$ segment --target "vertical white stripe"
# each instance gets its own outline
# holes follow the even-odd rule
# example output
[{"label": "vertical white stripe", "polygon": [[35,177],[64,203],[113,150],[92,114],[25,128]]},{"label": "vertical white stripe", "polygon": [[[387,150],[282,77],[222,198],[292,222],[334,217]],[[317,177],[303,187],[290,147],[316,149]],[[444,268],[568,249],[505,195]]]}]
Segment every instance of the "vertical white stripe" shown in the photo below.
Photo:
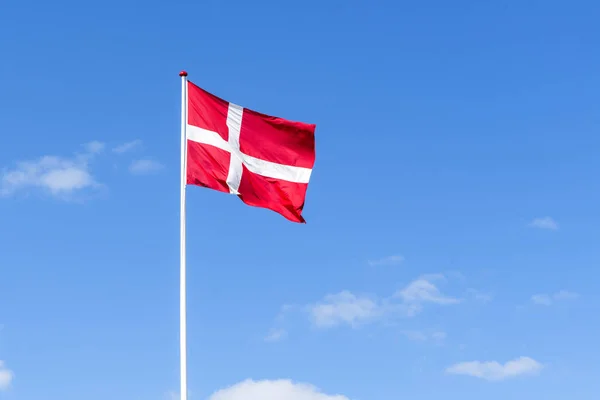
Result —
[{"label": "vertical white stripe", "polygon": [[238,195],[238,191],[240,184],[243,170],[242,165],[243,162],[240,151],[240,135],[243,111],[243,108],[237,105],[230,103],[228,109],[227,119],[226,123],[229,130],[228,137],[228,141],[231,148],[229,169],[227,179],[227,183],[230,189],[230,193]]}]

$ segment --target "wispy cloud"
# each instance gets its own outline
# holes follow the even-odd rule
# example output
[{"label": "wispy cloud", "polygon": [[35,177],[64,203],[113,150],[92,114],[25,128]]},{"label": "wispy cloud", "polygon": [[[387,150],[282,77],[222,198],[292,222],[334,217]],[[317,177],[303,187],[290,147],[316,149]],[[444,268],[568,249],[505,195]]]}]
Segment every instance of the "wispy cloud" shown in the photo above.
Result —
[{"label": "wispy cloud", "polygon": [[74,193],[86,189],[100,186],[93,177],[90,170],[90,163],[94,156],[102,150],[103,146],[102,142],[91,142],[83,146],[86,151],[69,158],[54,156],[44,156],[34,160],[18,162],[14,168],[5,169],[2,173],[0,179],[0,195],[7,196],[33,188],[41,189],[57,197],[68,198]]},{"label": "wispy cloud", "polygon": [[551,305],[553,301],[552,300],[551,296],[550,296],[546,294],[536,294],[531,297],[532,302],[538,305],[543,305],[547,306]]},{"label": "wispy cloud", "polygon": [[424,278],[420,278],[412,282],[403,289],[398,291],[395,296],[403,299],[407,303],[413,304],[432,303],[442,305],[453,304],[460,303],[459,299],[443,295],[435,284],[430,280]]},{"label": "wispy cloud", "polygon": [[393,255],[385,257],[379,259],[371,260],[367,261],[370,266],[391,265],[396,265],[401,263],[404,261],[404,257],[400,255]]},{"label": "wispy cloud", "polygon": [[579,297],[579,293],[571,292],[566,290],[562,290],[554,294],[554,299],[557,300],[568,300],[575,299]]},{"label": "wispy cloud", "polygon": [[105,146],[106,145],[102,142],[98,141],[93,141],[84,145],[84,147],[88,153],[92,154],[96,154],[100,153],[104,150]]},{"label": "wispy cloud", "polygon": [[147,174],[153,173],[162,169],[164,167],[159,162],[149,159],[139,159],[141,160],[136,160],[131,163],[129,170],[131,173],[136,175]]},{"label": "wispy cloud", "polygon": [[287,336],[287,331],[283,329],[272,329],[269,333],[264,339],[267,342],[275,342],[280,341],[286,338]]},{"label": "wispy cloud", "polygon": [[533,375],[539,373],[543,367],[541,363],[529,357],[519,357],[517,359],[501,364],[496,361],[483,362],[479,361],[464,362],[453,365],[447,368],[446,372],[450,374],[470,376],[490,381],[501,381],[506,379],[524,375]]},{"label": "wispy cloud", "polygon": [[296,383],[290,380],[263,380],[259,381],[251,380],[247,380],[218,391],[210,396],[208,400],[273,400],[277,399],[298,400],[349,400],[346,396],[337,394],[336,395],[326,394],[312,385],[301,383]]},{"label": "wispy cloud", "polygon": [[536,294],[531,297],[531,300],[535,305],[550,306],[556,302],[559,301],[573,300],[579,297],[579,294],[565,290],[560,291],[555,293],[551,295],[545,294]]},{"label": "wispy cloud", "polygon": [[14,375],[12,371],[7,368],[2,360],[0,360],[0,390],[5,390],[9,388],[14,377]]},{"label": "wispy cloud", "polygon": [[443,295],[433,281],[432,276],[428,279],[422,277],[414,281],[404,288],[395,293],[394,297],[402,299],[403,304],[407,306],[407,312],[410,317],[422,311],[424,305],[430,303],[440,305],[450,305],[460,303],[461,299]]},{"label": "wispy cloud", "polygon": [[439,275],[422,277],[410,283],[405,287],[389,297],[381,298],[374,296],[358,295],[346,290],[335,294],[329,294],[321,301],[308,307],[312,322],[318,328],[329,328],[344,324],[354,327],[386,318],[395,316],[412,317],[421,312],[426,304],[446,306],[460,303],[460,299],[443,295],[437,286],[432,282],[433,278],[440,279]]},{"label": "wispy cloud", "polygon": [[559,226],[557,222],[552,218],[548,216],[544,217],[538,218],[535,218],[529,225],[530,227],[548,230],[558,230]]},{"label": "wispy cloud", "polygon": [[286,325],[286,321],[292,312],[298,309],[298,306],[288,304],[284,304],[275,318],[274,323],[272,327],[269,331],[264,338],[264,342],[277,342],[285,339],[288,335],[288,331],[284,328]]},{"label": "wispy cloud", "polygon": [[348,291],[343,291],[339,293],[327,295],[324,300],[311,307],[311,314],[313,322],[317,327],[325,328],[332,327],[342,324],[347,324],[353,326],[357,326],[378,317],[385,312],[384,307],[376,299],[372,299],[366,296],[358,296]]},{"label": "wispy cloud", "polygon": [[113,148],[112,150],[114,153],[121,154],[131,151],[140,146],[141,146],[142,142],[142,141],[138,139],[136,140],[130,141],[119,145]]}]

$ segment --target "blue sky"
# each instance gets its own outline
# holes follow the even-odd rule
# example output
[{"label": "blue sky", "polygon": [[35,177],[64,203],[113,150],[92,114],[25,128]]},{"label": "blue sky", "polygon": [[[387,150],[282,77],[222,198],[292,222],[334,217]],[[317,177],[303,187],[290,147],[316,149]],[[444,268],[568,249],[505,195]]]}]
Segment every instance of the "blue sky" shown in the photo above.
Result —
[{"label": "blue sky", "polygon": [[0,175],[0,400],[171,399],[178,392],[179,70],[187,69],[193,82],[230,101],[266,113],[317,124],[317,159],[308,191],[304,225],[292,224],[273,212],[249,207],[234,197],[194,187],[188,187],[189,399],[236,400],[547,399],[597,399],[600,394],[598,267],[600,263],[599,115],[600,101],[599,3],[590,1],[322,1],[137,2],[7,1],[0,12]]}]

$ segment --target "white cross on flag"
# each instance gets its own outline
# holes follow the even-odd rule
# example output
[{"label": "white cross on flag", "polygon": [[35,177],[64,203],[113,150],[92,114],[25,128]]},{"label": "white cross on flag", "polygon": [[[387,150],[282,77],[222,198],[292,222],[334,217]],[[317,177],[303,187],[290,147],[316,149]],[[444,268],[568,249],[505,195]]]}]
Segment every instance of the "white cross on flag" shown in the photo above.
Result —
[{"label": "white cross on flag", "polygon": [[306,222],[301,214],[304,206],[307,187],[315,160],[315,125],[291,121],[276,117],[265,115],[239,106],[221,99],[188,81],[187,86],[187,121],[186,132],[187,138],[186,183],[238,195],[245,204],[272,210],[295,222]]}]

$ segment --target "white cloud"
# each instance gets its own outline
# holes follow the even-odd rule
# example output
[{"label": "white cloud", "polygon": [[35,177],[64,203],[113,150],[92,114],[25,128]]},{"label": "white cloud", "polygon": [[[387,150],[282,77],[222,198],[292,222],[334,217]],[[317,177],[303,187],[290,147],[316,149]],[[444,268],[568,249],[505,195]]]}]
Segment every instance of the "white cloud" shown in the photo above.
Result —
[{"label": "white cloud", "polygon": [[138,147],[142,144],[141,140],[137,139],[129,142],[124,143],[113,148],[112,151],[119,154],[125,153],[130,151]]},{"label": "white cloud", "polygon": [[402,263],[404,261],[404,257],[400,255],[392,255],[379,259],[367,261],[370,266],[389,265],[394,265]]},{"label": "white cloud", "polygon": [[379,316],[382,314],[383,310],[381,306],[377,301],[365,296],[357,296],[348,291],[343,291],[337,294],[327,295],[322,302],[315,304],[311,309],[311,314],[314,324],[318,327],[332,327],[344,323],[348,324],[352,326],[356,326]]},{"label": "white cloud", "polygon": [[410,303],[418,303],[429,302],[442,305],[449,304],[455,304],[461,301],[458,299],[442,295],[437,287],[429,280],[421,278],[412,282],[406,287],[396,293],[396,296],[401,298]]},{"label": "white cloud", "polygon": [[5,367],[4,363],[1,359],[0,362],[0,390],[7,390],[10,385],[14,377],[14,375],[12,371]]},{"label": "white cloud", "polygon": [[268,342],[276,342],[282,340],[287,336],[287,332],[283,329],[272,329],[269,333],[265,338],[264,340]]},{"label": "white cloud", "polygon": [[161,164],[155,161],[148,159],[142,159],[133,161],[128,170],[133,174],[139,175],[140,174],[146,174],[150,173],[155,172],[163,168]]},{"label": "white cloud", "polygon": [[349,400],[347,396],[325,394],[317,388],[309,384],[295,383],[289,380],[263,380],[259,381],[251,380],[246,380],[230,387],[216,392],[210,396],[209,400],[279,400],[283,399],[288,400]]},{"label": "white cloud", "polygon": [[534,219],[529,225],[530,226],[536,228],[550,230],[558,230],[559,228],[558,223],[552,218],[548,216],[547,217],[543,217]]},{"label": "white cloud", "polygon": [[103,144],[99,142],[92,142],[85,145],[86,153],[76,155],[70,158],[55,156],[44,156],[38,159],[18,162],[14,168],[3,170],[0,177],[0,195],[8,196],[24,190],[36,188],[41,189],[55,196],[66,198],[76,192],[81,190],[100,186],[95,180],[90,171],[90,163],[94,155],[101,150]]},{"label": "white cloud", "polygon": [[[402,299],[409,315],[415,315],[421,311],[424,303],[431,303],[439,305],[447,305],[458,304],[461,300],[443,295],[435,284],[433,283],[431,278],[422,277],[410,283],[410,284],[403,289],[398,291],[394,296]],[[433,278],[437,278],[437,276],[433,276]]]},{"label": "white cloud", "polygon": [[549,306],[553,304],[558,301],[563,301],[575,299],[579,297],[578,293],[571,292],[564,290],[562,290],[552,295],[544,294],[537,294],[532,296],[531,299],[533,303],[538,305]]},{"label": "white cloud", "polygon": [[386,318],[397,316],[411,317],[421,312],[427,303],[439,305],[449,305],[458,304],[461,300],[443,295],[432,280],[442,278],[442,275],[430,275],[421,277],[407,285],[404,289],[400,290],[390,297],[385,298],[371,297],[363,295],[356,295],[349,291],[343,291],[336,294],[328,294],[322,301],[308,307],[311,318],[315,326],[322,328],[329,328],[344,324],[354,327]]},{"label": "white cloud", "polygon": [[275,342],[280,341],[286,338],[288,334],[287,330],[283,329],[282,326],[284,326],[288,315],[299,307],[292,305],[288,304],[284,304],[280,309],[279,314],[275,317],[275,321],[274,325],[267,335],[263,338],[267,342]]},{"label": "white cloud", "polygon": [[520,357],[516,359],[502,364],[495,361],[485,362],[475,361],[458,363],[447,368],[446,372],[450,374],[465,375],[474,377],[490,381],[501,381],[506,379],[524,375],[531,375],[539,373],[544,366],[537,361],[528,357]]},{"label": "white cloud", "polygon": [[84,147],[88,153],[92,154],[96,154],[101,152],[105,149],[105,144],[102,142],[97,141],[93,141],[84,145]]}]

